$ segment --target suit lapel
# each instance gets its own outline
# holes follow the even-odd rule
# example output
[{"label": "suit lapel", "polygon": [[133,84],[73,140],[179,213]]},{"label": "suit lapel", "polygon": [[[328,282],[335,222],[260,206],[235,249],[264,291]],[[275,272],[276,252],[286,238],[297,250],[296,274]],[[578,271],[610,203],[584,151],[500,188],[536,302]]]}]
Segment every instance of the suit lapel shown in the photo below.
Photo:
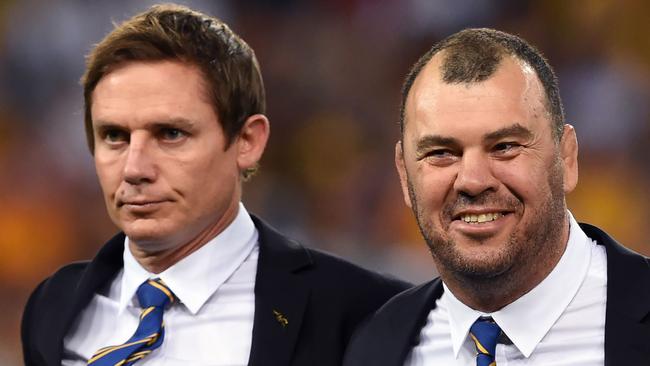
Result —
[{"label": "suit lapel", "polygon": [[400,306],[404,311],[394,312],[392,318],[388,321],[389,326],[384,337],[387,342],[383,347],[379,347],[376,351],[380,353],[376,360],[387,366],[402,366],[411,350],[420,342],[419,338],[421,331],[425,324],[429,313],[435,306],[435,302],[443,294],[443,288],[441,279],[437,278],[412,290]]},{"label": "suit lapel", "polygon": [[581,224],[582,228],[588,236],[605,246],[607,254],[607,298],[605,332],[605,366],[624,365],[636,365],[647,364],[650,359],[650,348],[647,343],[650,338],[650,269],[647,259],[623,247],[601,230],[591,225]]},{"label": "suit lapel", "polygon": [[[288,365],[297,340],[303,316],[309,298],[310,288],[296,272],[312,264],[311,259],[307,251],[300,245],[286,238],[257,218],[252,216],[259,233],[260,251],[255,289],[255,309],[252,345],[249,366],[268,365],[271,359],[273,364]],[[123,267],[124,234],[118,234],[102,247],[98,254],[88,265],[78,283],[65,309],[56,309],[61,313],[53,323],[52,332],[46,336],[46,343],[55,347],[44,347],[47,365],[59,365],[63,354],[63,341],[74,321],[92,299],[95,293],[108,283]]]},{"label": "suit lapel", "polygon": [[54,345],[54,347],[46,347],[48,353],[44,355],[48,365],[60,365],[63,354],[63,341],[70,328],[78,315],[81,313],[91,300],[96,292],[109,282],[123,266],[123,254],[124,234],[118,234],[102,247],[95,258],[89,263],[72,294],[67,308],[54,310],[62,313],[58,316],[52,317],[52,333],[47,335],[47,343]]},{"label": "suit lapel", "polygon": [[260,250],[255,288],[255,311],[252,344],[249,366],[276,365],[289,365],[298,337],[304,312],[308,302],[310,291],[309,285],[296,272],[312,264],[309,253],[298,244],[286,238],[257,218],[252,216],[259,233]]}]

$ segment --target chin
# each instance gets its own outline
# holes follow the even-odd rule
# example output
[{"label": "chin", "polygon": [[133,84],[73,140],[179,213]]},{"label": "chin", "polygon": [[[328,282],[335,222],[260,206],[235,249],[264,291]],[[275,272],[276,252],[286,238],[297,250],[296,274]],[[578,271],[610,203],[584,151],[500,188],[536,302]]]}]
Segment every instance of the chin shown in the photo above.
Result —
[{"label": "chin", "polygon": [[459,268],[457,268],[458,273],[467,278],[472,278],[476,280],[484,279],[483,280],[493,279],[508,273],[508,272],[512,267],[512,263],[509,261],[504,261],[503,258],[490,258],[490,259],[479,261],[466,260],[459,264]]},{"label": "chin", "polygon": [[438,238],[434,245],[429,245],[432,254],[437,266],[443,266],[447,272],[454,273],[461,277],[474,279],[478,280],[482,279],[487,280],[503,275],[511,269],[515,261],[516,255],[514,248],[510,247],[508,242],[494,240],[489,242],[479,242],[472,240],[455,240],[453,239],[439,240],[443,238]]},{"label": "chin", "polygon": [[163,249],[164,245],[162,242],[170,238],[170,234],[169,230],[164,230],[159,222],[156,222],[152,220],[145,220],[150,222],[139,222],[135,223],[131,222],[121,226],[122,229],[131,242],[137,245],[143,249]]},{"label": "chin", "polygon": [[502,246],[498,247],[492,246],[482,246],[480,247],[474,247],[467,250],[457,249],[457,259],[456,264],[463,269],[469,274],[473,274],[483,276],[495,276],[502,273],[511,267],[514,259],[513,254],[508,248]]}]

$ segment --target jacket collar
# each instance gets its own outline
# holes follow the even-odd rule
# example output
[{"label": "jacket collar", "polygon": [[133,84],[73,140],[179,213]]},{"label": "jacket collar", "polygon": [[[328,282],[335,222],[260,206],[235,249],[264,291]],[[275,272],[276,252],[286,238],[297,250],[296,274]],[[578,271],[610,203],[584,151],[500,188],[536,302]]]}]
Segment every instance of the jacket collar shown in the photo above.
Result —
[{"label": "jacket collar", "polygon": [[123,257],[124,241],[125,237],[123,233],[119,233],[111,239],[103,246],[95,257],[87,266],[73,291],[71,306],[64,310],[62,314],[64,320],[58,328],[53,329],[53,339],[59,341],[53,353],[45,356],[47,360],[47,364],[56,365],[60,364],[63,353],[63,341],[66,335],[76,318],[91,301],[94,294],[110,282],[116,275],[123,266]]},{"label": "jacket collar", "polygon": [[[646,364],[650,358],[650,349],[646,346],[650,335],[650,264],[648,259],[624,247],[604,232],[596,227],[588,224],[580,224],[583,231],[600,245],[605,245],[607,256],[607,271],[608,275],[606,321],[605,328],[605,366],[613,366],[625,364],[635,365]],[[375,349],[377,364],[395,366],[402,365],[411,350],[419,341],[419,335],[429,313],[435,306],[435,301],[442,295],[443,287],[439,278],[403,293],[399,308],[387,313],[391,317],[387,320],[388,327],[381,330],[382,334],[376,336],[377,344],[390,341]]]},{"label": "jacket collar", "polygon": [[285,237],[257,217],[251,216],[259,232],[260,250],[255,287],[255,310],[251,353],[249,361],[249,366],[257,366],[268,365],[271,359],[273,364],[284,365],[290,364],[292,354],[298,339],[298,335],[310,292],[310,285],[304,277],[295,275],[312,264],[312,259],[307,250],[296,242]]},{"label": "jacket collar", "polygon": [[605,330],[605,365],[610,366],[626,364],[634,365],[646,364],[650,358],[650,348],[646,347],[650,336],[650,267],[648,259],[622,246],[603,231],[594,226],[581,223],[581,227],[590,238],[596,240],[598,244],[605,246],[607,255],[607,300]]},{"label": "jacket collar", "polygon": [[[363,359],[369,364],[392,366],[402,366],[412,348],[418,344],[421,330],[425,324],[430,310],[434,308],[436,301],[443,293],[443,285],[439,277],[431,281],[408,290],[398,296],[399,304],[388,303],[376,313],[376,321],[385,325],[378,329],[373,328],[371,334],[366,335],[373,340],[373,350],[369,359]],[[383,308],[392,308],[393,304],[399,306],[382,313]],[[384,316],[388,319],[378,319]]]},{"label": "jacket collar", "polygon": [[[278,364],[289,364],[291,355],[296,344],[303,315],[309,296],[309,284],[296,273],[311,265],[312,261],[308,251],[298,243],[285,237],[256,216],[251,215],[259,234],[260,251],[255,286],[255,310],[252,346],[249,366],[267,365],[269,360],[276,360]],[[56,351],[48,356],[48,364],[59,364],[62,356],[63,348],[63,340],[76,318],[88,304],[96,293],[109,283],[123,267],[124,233],[119,233],[105,244],[84,271],[73,294],[71,306],[64,316],[63,326],[55,330],[53,335],[59,342]]]}]

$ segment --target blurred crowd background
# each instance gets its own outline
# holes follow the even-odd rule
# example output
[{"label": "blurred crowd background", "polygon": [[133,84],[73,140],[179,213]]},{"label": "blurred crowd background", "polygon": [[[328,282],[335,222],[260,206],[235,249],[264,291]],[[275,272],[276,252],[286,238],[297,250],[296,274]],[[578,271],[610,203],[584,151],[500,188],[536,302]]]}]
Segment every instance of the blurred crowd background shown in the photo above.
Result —
[{"label": "blurred crowd background", "polygon": [[[287,0],[179,2],[222,18],[256,50],[266,83],[272,135],[259,175],[246,184],[244,202],[248,209],[306,244],[328,250],[372,268],[420,283],[436,274],[410,212],[405,208],[393,164],[394,143],[398,137],[398,110],[401,81],[411,64],[437,40],[465,27],[492,27],[521,35],[542,50],[558,73],[568,121],[576,126],[580,147],[580,183],[568,201],[577,220],[598,224],[624,244],[646,255],[650,254],[650,160],[650,3],[642,0],[545,1],[425,0],[332,0],[310,1]],[[116,230],[106,215],[83,130],[82,94],[79,82],[86,52],[120,21],[152,5],[153,1],[26,0],[22,1],[0,0],[0,365],[20,365],[19,320],[28,294],[44,277],[67,262],[89,258]]]}]

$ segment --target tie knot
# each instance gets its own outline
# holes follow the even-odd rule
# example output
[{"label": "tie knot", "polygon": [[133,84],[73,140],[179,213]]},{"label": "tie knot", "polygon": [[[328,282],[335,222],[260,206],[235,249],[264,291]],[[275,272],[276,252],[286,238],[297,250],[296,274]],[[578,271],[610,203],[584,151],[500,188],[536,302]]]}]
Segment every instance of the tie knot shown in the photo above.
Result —
[{"label": "tie knot", "polygon": [[490,318],[480,318],[474,322],[470,329],[470,336],[476,345],[478,353],[490,356],[494,360],[495,351],[501,331],[500,327]]},{"label": "tie knot", "polygon": [[153,280],[149,279],[140,285],[137,291],[137,295],[142,308],[155,307],[164,308],[168,303],[174,303],[175,297],[169,288],[168,289],[160,279]]}]

